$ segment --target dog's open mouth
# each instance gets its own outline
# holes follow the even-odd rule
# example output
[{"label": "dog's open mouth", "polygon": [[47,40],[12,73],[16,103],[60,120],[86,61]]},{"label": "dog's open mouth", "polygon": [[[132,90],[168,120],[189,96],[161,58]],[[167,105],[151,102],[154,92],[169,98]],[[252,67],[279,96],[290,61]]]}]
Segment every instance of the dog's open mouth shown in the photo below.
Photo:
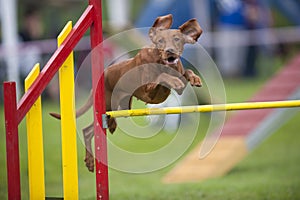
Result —
[{"label": "dog's open mouth", "polygon": [[178,63],[179,59],[178,57],[173,56],[169,56],[168,58],[164,60],[165,64],[169,65],[173,65]]}]

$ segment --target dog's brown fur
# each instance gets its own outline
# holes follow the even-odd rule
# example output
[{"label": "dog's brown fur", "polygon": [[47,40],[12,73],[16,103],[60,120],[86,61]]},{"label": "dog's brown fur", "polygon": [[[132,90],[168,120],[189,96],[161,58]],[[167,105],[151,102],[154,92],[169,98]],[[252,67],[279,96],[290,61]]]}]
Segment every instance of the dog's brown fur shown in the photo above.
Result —
[{"label": "dog's brown fur", "polygon": [[[119,63],[111,65],[104,71],[105,82],[106,110],[109,111],[119,109],[131,109],[131,99],[133,96],[147,103],[156,104],[160,103],[166,100],[170,93],[170,89],[174,89],[179,94],[181,94],[189,81],[191,85],[199,87],[202,85],[201,80],[193,71],[184,69],[180,60],[183,50],[184,44],[188,43],[192,44],[196,42],[202,33],[202,29],[195,19],[189,20],[177,29],[170,29],[172,22],[172,15],[168,15],[157,18],[149,32],[149,36],[153,44],[148,47],[142,48],[135,57]],[[86,157],[85,159],[86,165],[91,172],[94,168],[94,158],[92,154],[91,141],[93,134],[93,124],[83,129],[86,148]],[[82,108],[77,111],[76,116],[80,116],[90,108],[93,102],[91,93],[88,101]],[[114,132],[117,126],[115,118],[109,118],[107,122],[110,133]],[[126,79],[121,80],[124,75],[133,69],[137,69],[131,76],[134,81]],[[53,116],[59,118],[59,115],[51,114]],[[122,80],[125,83],[118,84]]]}]

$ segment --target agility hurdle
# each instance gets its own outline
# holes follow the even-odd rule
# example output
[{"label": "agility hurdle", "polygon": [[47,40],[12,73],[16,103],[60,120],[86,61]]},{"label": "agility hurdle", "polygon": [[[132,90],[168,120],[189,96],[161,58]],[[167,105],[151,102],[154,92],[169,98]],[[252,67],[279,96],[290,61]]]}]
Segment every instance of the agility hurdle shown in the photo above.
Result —
[{"label": "agility hurdle", "polygon": [[[89,4],[73,28],[69,22],[58,39],[59,46],[41,72],[39,74],[39,65],[36,65],[25,81],[26,92],[21,98],[19,102],[17,102],[15,82],[4,82],[3,86],[4,90],[4,105],[6,136],[7,173],[8,187],[8,199],[21,199],[20,167],[19,154],[18,126],[27,114],[28,145],[29,183],[30,199],[45,199],[44,168],[41,117],[41,103],[40,96],[59,69],[60,73],[62,127],[62,140],[63,174],[64,199],[78,199],[78,186],[76,144],[74,101],[74,79],[72,51],[87,30],[90,28],[90,36],[92,52],[92,83],[94,96],[100,96],[104,99],[104,84],[102,76],[104,69],[101,49],[100,45],[103,39],[102,32],[102,13],[101,0],[89,0]],[[102,121],[94,120],[96,170],[96,187],[97,199],[109,199],[106,141],[106,130],[102,128]],[[100,103],[94,105],[94,118],[99,118],[105,111],[105,100]]]},{"label": "agility hurdle", "polygon": [[[61,123],[62,151],[63,179],[64,197],[67,199],[78,199],[78,181],[77,158],[76,135],[76,127],[74,107],[74,62],[73,53],[72,51],[59,70],[60,94],[60,98],[61,106],[60,106],[62,118]],[[29,192],[30,199],[41,199],[45,198],[44,160],[43,145],[42,118],[41,113],[42,113],[41,104],[41,97],[39,97],[34,104],[26,116],[27,130],[28,152]],[[36,64],[25,80],[25,91],[27,92],[38,76],[39,74],[40,68],[39,64]],[[70,32],[72,28],[72,23],[68,22],[64,29],[58,37],[58,47],[62,44],[66,37]]]},{"label": "agility hurdle", "polygon": [[155,115],[178,114],[190,113],[201,112],[207,112],[226,111],[243,110],[260,109],[277,108],[300,107],[300,100],[291,100],[287,101],[281,101],[259,102],[237,103],[220,104],[210,105],[188,106],[176,107],[154,108],[137,109],[127,110],[112,111],[106,112],[107,117],[114,117],[112,118],[125,117],[141,116],[150,115]]}]

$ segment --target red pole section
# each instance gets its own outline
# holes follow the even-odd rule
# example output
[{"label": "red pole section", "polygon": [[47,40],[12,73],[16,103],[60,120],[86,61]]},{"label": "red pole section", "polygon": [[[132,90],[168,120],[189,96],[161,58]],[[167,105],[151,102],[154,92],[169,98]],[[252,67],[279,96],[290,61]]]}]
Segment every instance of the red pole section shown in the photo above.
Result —
[{"label": "red pole section", "polygon": [[102,119],[102,114],[105,114],[106,110],[105,100],[104,79],[104,67],[102,45],[103,38],[102,29],[102,13],[101,0],[90,0],[89,4],[94,6],[93,13],[93,23],[91,27],[91,31],[92,61],[92,78],[93,86],[94,108],[94,123],[95,145],[96,171],[96,182],[97,200],[108,200],[109,198],[108,168],[107,165],[107,150],[106,131],[103,127]]},{"label": "red pole section", "polygon": [[91,11],[93,10],[93,6],[88,6],[87,8],[75,25],[69,35],[61,45],[55,52],[48,62],[44,67],[37,79],[21,99],[18,104],[18,116],[17,121],[19,124],[34,103],[41,94],[53,77],[63,63],[87,30],[91,25],[93,20]]},{"label": "red pole section", "polygon": [[6,145],[7,167],[8,191],[8,199],[10,200],[21,199],[20,174],[19,154],[18,135],[18,131],[17,110],[16,87],[16,82],[4,82],[3,86],[4,88],[4,109],[5,117],[6,139]]}]

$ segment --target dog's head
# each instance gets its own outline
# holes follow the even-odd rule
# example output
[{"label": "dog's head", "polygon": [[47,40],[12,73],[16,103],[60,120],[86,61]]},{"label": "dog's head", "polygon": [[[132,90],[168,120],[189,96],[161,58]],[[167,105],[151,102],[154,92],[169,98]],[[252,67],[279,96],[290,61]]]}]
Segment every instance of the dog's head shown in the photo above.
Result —
[{"label": "dog's head", "polygon": [[155,48],[159,49],[161,58],[164,64],[169,65],[175,65],[178,63],[179,59],[183,52],[184,44],[188,43],[192,44],[196,42],[202,33],[202,30],[196,19],[192,19],[186,22],[177,29],[170,29],[172,22],[172,16],[170,13],[169,15],[158,17],[149,31],[149,36],[151,40],[155,46]]}]

